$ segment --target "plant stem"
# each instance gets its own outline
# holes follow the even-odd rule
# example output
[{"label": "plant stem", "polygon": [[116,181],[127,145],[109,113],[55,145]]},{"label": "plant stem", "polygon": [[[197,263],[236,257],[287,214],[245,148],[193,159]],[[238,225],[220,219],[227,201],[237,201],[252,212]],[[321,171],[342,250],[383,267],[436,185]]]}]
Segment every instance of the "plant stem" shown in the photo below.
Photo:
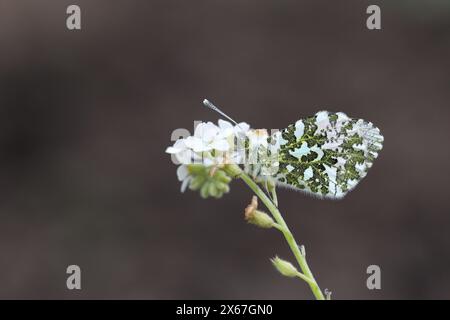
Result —
[{"label": "plant stem", "polygon": [[278,208],[278,200],[276,190],[276,186],[274,182],[272,181],[269,182],[268,188],[270,192],[273,204]]},{"label": "plant stem", "polygon": [[308,283],[314,295],[317,300],[326,300],[310,269],[307,263],[305,256],[301,253],[300,249],[286,223],[277,207],[272,202],[259,186],[247,175],[242,171],[236,176],[243,180],[261,200],[271,213],[277,223],[281,226],[280,230],[283,234],[301,269],[303,273],[303,275],[307,277],[309,281],[304,280]]}]

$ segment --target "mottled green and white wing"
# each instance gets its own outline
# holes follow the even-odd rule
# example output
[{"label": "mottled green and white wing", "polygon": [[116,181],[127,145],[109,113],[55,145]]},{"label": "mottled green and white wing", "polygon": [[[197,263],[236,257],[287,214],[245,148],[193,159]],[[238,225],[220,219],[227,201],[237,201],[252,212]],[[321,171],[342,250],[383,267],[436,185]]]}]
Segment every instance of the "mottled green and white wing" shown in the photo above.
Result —
[{"label": "mottled green and white wing", "polygon": [[298,121],[281,131],[276,132],[269,138],[269,142],[278,153],[278,171],[274,176],[277,184],[301,190],[321,197],[334,198],[341,198],[358,184],[366,175],[368,170],[372,165],[382,147],[383,139],[379,129],[370,122],[359,119],[348,118],[344,113],[333,113],[325,111],[321,111],[314,116]]}]

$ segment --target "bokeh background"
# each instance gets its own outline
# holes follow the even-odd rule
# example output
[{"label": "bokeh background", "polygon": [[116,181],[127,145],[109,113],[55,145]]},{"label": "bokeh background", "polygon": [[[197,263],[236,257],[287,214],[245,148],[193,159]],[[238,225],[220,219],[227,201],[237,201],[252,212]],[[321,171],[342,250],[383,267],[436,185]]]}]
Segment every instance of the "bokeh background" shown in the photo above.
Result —
[{"label": "bokeh background", "polygon": [[[259,229],[244,222],[243,210],[252,195],[240,182],[234,182],[231,193],[220,200],[203,200],[194,192],[180,193],[174,166],[164,151],[175,128],[193,129],[193,120],[217,120],[217,115],[203,108],[200,102],[207,96],[239,121],[246,121],[256,128],[282,128],[321,109],[343,112],[375,122],[385,136],[385,147],[366,179],[342,201],[321,201],[287,189],[279,192],[281,208],[297,239],[306,246],[308,261],[321,287],[332,289],[334,299],[450,299],[450,211],[448,179],[450,120],[450,6],[448,1],[367,1],[277,0],[111,1],[1,0],[0,11],[0,298],[125,299],[304,299],[313,298],[306,284],[279,276],[268,261],[274,254],[293,260],[283,239],[277,232]],[[66,290],[66,266],[77,263],[82,269],[82,291]],[[66,30],[66,6],[75,3],[82,9],[82,31]],[[382,31],[370,31],[365,27],[367,5],[378,4],[382,12]],[[366,287],[366,268],[373,263],[382,269],[382,290],[369,291]]]}]

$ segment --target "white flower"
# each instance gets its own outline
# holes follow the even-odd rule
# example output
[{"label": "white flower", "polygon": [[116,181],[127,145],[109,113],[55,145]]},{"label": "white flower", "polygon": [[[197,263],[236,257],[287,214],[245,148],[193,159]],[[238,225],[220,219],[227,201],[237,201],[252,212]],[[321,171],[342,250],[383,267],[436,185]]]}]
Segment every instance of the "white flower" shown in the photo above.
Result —
[{"label": "white flower", "polygon": [[166,153],[173,154],[174,154],[176,158],[180,163],[185,164],[191,163],[193,154],[192,150],[186,145],[186,140],[184,139],[178,139],[173,146],[166,149]]},{"label": "white flower", "polygon": [[222,135],[228,138],[232,135],[236,135],[234,136],[239,137],[243,134],[245,135],[250,129],[250,127],[247,123],[243,122],[239,123],[235,126],[233,126],[230,122],[220,119],[219,118],[218,124],[221,131],[221,135]]},{"label": "white flower", "polygon": [[215,125],[211,122],[201,123],[195,128],[194,136],[187,137],[185,142],[187,147],[191,148],[194,152],[202,152],[214,150],[223,151],[227,151],[230,147],[223,133],[219,127]]},{"label": "white flower", "polygon": [[166,153],[174,154],[179,162],[183,164],[189,164],[193,162],[201,162],[206,166],[210,166],[215,164],[230,163],[238,163],[240,156],[235,147],[234,137],[242,138],[250,130],[250,126],[246,123],[242,122],[235,126],[228,122],[220,119],[217,126],[211,122],[201,123],[195,128],[194,135],[185,138],[177,140],[173,146],[166,149]]},{"label": "white flower", "polygon": [[228,137],[233,134],[234,134],[234,127],[230,122],[220,119],[218,121],[218,126],[220,130],[220,135],[223,137]]}]

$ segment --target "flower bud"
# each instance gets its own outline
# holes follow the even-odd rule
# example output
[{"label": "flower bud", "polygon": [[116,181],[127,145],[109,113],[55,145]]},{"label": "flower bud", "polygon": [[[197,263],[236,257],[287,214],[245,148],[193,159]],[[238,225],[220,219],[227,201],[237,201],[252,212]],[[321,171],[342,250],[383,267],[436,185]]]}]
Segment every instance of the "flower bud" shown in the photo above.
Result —
[{"label": "flower bud", "polygon": [[237,165],[233,164],[228,164],[224,166],[223,170],[231,177],[235,177],[241,174],[242,172],[241,168]]},{"label": "flower bud", "polygon": [[199,191],[202,198],[206,198],[211,197],[218,198],[222,197],[224,193],[228,193],[230,189],[229,184],[232,180],[225,171],[218,167],[211,167],[200,165],[194,164],[196,165],[188,165],[188,169],[191,179],[189,184],[189,188],[194,191]]},{"label": "flower bud", "polygon": [[272,218],[267,214],[261,211],[257,210],[254,210],[250,215],[246,217],[247,222],[248,222],[262,228],[271,228],[274,226],[274,222]]},{"label": "flower bud", "polygon": [[295,267],[289,262],[281,259],[277,256],[274,257],[276,258],[271,259],[272,264],[273,264],[278,271],[283,275],[289,277],[294,277],[298,276],[299,273]]},{"label": "flower bud", "polygon": [[262,228],[271,228],[273,227],[275,223],[271,217],[267,214],[261,211],[257,210],[258,205],[257,198],[256,196],[253,196],[251,203],[246,207],[244,215],[245,215],[245,220],[250,223]]}]

